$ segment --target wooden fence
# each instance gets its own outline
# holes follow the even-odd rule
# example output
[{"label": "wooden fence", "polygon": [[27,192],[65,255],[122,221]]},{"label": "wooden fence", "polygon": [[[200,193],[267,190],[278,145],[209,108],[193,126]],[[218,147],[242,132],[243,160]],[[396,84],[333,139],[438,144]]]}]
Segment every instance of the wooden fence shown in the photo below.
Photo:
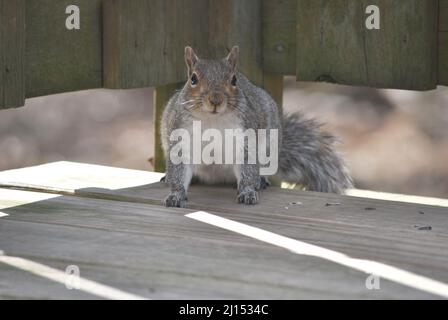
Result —
[{"label": "wooden fence", "polygon": [[[266,86],[278,99],[281,92],[281,75],[296,75],[299,81],[332,81],[336,83],[377,87],[425,90],[448,84],[448,0],[327,0],[321,1],[301,0],[40,0],[0,0],[0,108],[22,106],[26,98],[63,92],[103,87],[112,88],[131,88],[172,84],[185,80],[183,48],[187,44],[195,47],[200,55],[210,57],[223,56],[234,43],[241,47],[243,71],[257,84]],[[370,4],[378,5],[381,13],[381,30],[367,30],[364,25],[366,17],[365,8]],[[80,8],[81,26],[80,30],[69,30],[65,27],[66,7],[73,4]]]}]

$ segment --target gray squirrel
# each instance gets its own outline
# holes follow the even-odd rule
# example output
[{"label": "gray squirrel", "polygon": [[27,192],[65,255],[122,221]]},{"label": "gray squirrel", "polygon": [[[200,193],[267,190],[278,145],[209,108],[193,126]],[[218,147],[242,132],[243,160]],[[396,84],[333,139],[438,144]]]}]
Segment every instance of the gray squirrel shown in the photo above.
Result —
[{"label": "gray squirrel", "polygon": [[235,45],[226,58],[219,60],[199,59],[191,47],[185,47],[185,60],[189,77],[183,88],[171,97],[163,113],[161,125],[161,139],[166,159],[166,175],[164,180],[170,187],[170,194],[162,201],[166,207],[187,207],[187,191],[193,177],[206,184],[227,183],[237,183],[236,202],[244,204],[256,204],[259,200],[257,189],[269,187],[269,178],[260,175],[259,163],[229,164],[202,164],[174,163],[170,158],[170,152],[176,142],[169,138],[172,132],[180,128],[192,131],[193,121],[201,121],[202,129],[216,129],[222,132],[226,129],[278,129],[278,172],[274,178],[287,182],[300,184],[311,191],[341,193],[352,186],[352,180],[343,161],[333,148],[336,139],[330,134],[321,131],[318,123],[313,120],[304,119],[300,112],[284,116],[280,119],[277,105],[267,92],[251,83],[244,75],[237,70],[239,50]]}]

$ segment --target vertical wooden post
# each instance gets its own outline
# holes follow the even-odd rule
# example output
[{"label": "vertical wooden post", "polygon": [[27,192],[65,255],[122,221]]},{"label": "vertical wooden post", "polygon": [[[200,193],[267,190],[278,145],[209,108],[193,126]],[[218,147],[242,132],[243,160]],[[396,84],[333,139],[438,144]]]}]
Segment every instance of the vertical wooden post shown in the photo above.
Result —
[{"label": "vertical wooden post", "polygon": [[283,76],[278,74],[266,73],[266,71],[263,75],[263,84],[264,88],[271,96],[277,104],[279,109],[281,115],[282,110],[283,100]]},{"label": "vertical wooden post", "polygon": [[8,0],[0,0],[0,109],[3,108],[15,107],[24,105],[25,97],[24,62],[25,32],[25,0],[19,0],[14,1]]},{"label": "vertical wooden post", "polygon": [[161,118],[165,107],[170,98],[176,90],[180,89],[184,85],[184,82],[179,83],[175,83],[156,87],[154,91],[154,152],[154,171],[159,172],[165,172],[165,161],[160,134],[160,130]]}]

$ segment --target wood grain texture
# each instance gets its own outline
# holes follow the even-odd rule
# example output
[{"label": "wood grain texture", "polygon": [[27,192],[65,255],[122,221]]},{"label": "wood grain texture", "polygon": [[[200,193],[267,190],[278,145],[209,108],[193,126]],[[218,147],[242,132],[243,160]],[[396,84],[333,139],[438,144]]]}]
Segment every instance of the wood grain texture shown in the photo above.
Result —
[{"label": "wood grain texture", "polygon": [[261,45],[261,0],[238,1],[198,0],[175,1],[155,0],[109,0],[104,3],[104,55],[105,67],[104,72],[105,86],[111,88],[129,88],[151,86],[157,86],[185,81],[186,77],[184,61],[184,46],[191,45],[201,58],[222,58],[227,54],[233,45],[240,45],[240,65],[243,71],[251,80],[259,85],[263,85]]},{"label": "wood grain texture", "polygon": [[[102,87],[102,13],[101,8],[102,0],[79,0],[75,2],[68,0],[26,0],[26,62],[25,66],[26,78],[26,97],[32,97],[64,92]],[[80,30],[67,30],[65,24],[67,16],[65,12],[67,5],[76,4],[80,9]]]},{"label": "wood grain texture", "polygon": [[[65,286],[51,281],[47,279],[36,276],[25,271],[19,270],[13,267],[0,263],[0,288],[0,300],[43,300],[52,297],[59,300],[72,299],[80,299],[84,300],[89,299],[98,299],[98,297],[88,294],[78,290],[68,290]],[[68,266],[66,265],[59,268],[62,272]]]},{"label": "wood grain texture", "polygon": [[[159,205],[168,192],[167,185],[157,182],[161,175],[155,173],[82,164],[62,162],[54,164],[8,171],[0,173],[0,186],[45,192],[42,197],[34,196],[35,192],[29,192],[24,198],[14,190],[2,190],[3,197],[0,201],[0,210],[17,218],[15,209],[32,207],[40,213],[33,216],[22,214],[22,218],[29,222],[50,223],[97,229],[144,234],[150,229],[151,234],[162,237],[168,227],[167,237],[176,237],[175,232],[182,233],[186,240],[191,238],[189,228],[177,223],[164,225],[164,215],[176,215],[202,210],[299,240],[314,244],[359,258],[382,262],[448,283],[448,231],[447,208],[432,206],[318,193],[270,188],[260,194],[261,204],[256,206],[243,206],[235,203],[236,190],[231,187],[192,186],[189,193],[189,210],[165,209]],[[240,240],[227,237],[225,232],[206,228],[207,237],[220,241],[230,241],[236,245]],[[56,214],[62,212],[58,202],[68,198],[71,203],[79,203],[76,213]],[[91,206],[99,209],[90,209],[83,205],[95,199],[111,201],[111,205],[105,205],[104,213],[96,213],[104,204],[95,204]],[[321,270],[318,263],[309,265],[324,275],[333,274],[333,267],[329,266]],[[424,231],[416,229],[415,225],[431,225],[433,230]],[[147,219],[142,216],[159,211],[160,217]],[[197,236],[203,234],[199,226],[190,232]],[[340,284],[339,288],[348,286],[349,290],[357,290],[350,284]],[[135,218],[132,213],[135,207],[141,208]],[[58,195],[74,195],[78,197],[54,197]],[[108,220],[113,215],[118,221]],[[291,203],[301,202],[298,206]],[[78,218],[79,214],[87,218]],[[410,292],[405,290],[405,296]],[[332,297],[332,292],[326,297]]]},{"label": "wood grain texture", "polygon": [[296,75],[296,39],[297,9],[297,0],[262,0],[262,27],[263,61],[263,71],[271,73],[285,75]]},{"label": "wood grain texture", "polygon": [[234,0],[228,1],[210,0],[209,5],[209,43],[211,47],[211,56],[215,58],[219,58],[223,56],[222,52],[228,52],[235,44],[240,47],[239,67],[241,72],[245,74],[252,82],[258,86],[263,87],[274,99],[281,109],[282,104],[283,84],[283,75],[270,73],[263,69],[262,24],[262,15],[263,9],[261,0],[250,0],[242,1]]},{"label": "wood grain texture", "polygon": [[204,11],[207,6],[207,0],[188,0],[182,1],[168,0],[136,0],[132,1],[116,0],[110,0],[104,2],[104,59],[105,63],[104,74],[105,86],[109,88],[130,88],[162,85],[180,82],[186,78],[184,62],[184,47],[188,45],[193,46],[199,54],[208,55],[206,39],[208,32],[208,16]]},{"label": "wood grain texture", "polygon": [[[320,80],[352,85],[420,90],[428,90],[437,87],[437,1],[410,0],[405,3],[391,0],[382,0],[364,1],[350,0],[318,1],[298,0],[297,17],[297,57],[296,71],[298,80],[309,81]],[[369,30],[365,29],[366,7],[373,4],[379,6],[381,13],[381,30]]]},{"label": "wood grain texture", "polygon": [[[128,292],[155,299],[298,299],[302,298],[339,299],[373,299],[396,298],[407,299],[438,298],[428,294],[395,284],[385,280],[381,280],[381,290],[366,290],[364,283],[366,275],[321,259],[293,254],[285,250],[230,232],[188,219],[183,215],[193,211],[188,209],[171,209],[139,203],[110,201],[65,196],[29,203],[28,198],[39,198],[32,192],[0,189],[0,204],[11,199],[23,204],[4,209],[10,216],[0,221],[0,242],[4,251],[9,255],[20,256],[63,270],[70,264],[80,266],[81,276]],[[390,234],[386,229],[386,237],[371,238],[371,232],[362,235],[368,228],[361,225],[357,226],[359,232],[347,233],[346,228],[357,229],[344,222],[331,224],[306,222],[300,219],[304,212],[296,212],[290,215],[270,214],[264,211],[232,214],[222,210],[215,214],[285,235],[332,248],[337,247],[346,253],[375,258],[409,267],[418,261],[414,268],[438,278],[446,279],[446,258],[435,255],[434,251],[445,249],[446,242],[436,246],[430,241],[417,241],[425,236],[421,234],[412,242],[404,244],[388,238]],[[21,275],[14,274],[13,278],[1,277],[0,296],[17,297],[11,281],[15,278],[23,283]],[[43,298],[81,298],[75,295],[70,297],[69,293],[59,296],[59,289],[47,287],[38,296]],[[36,280],[29,279],[30,293],[36,292],[36,286],[43,285]],[[12,273],[0,264],[1,275]],[[330,217],[333,213],[327,211],[326,216]]]},{"label": "wood grain texture", "polygon": [[210,0],[209,5],[209,42],[212,48],[212,54],[214,58],[219,58],[223,57],[223,52],[228,53],[233,45],[238,45],[240,49],[239,65],[242,72],[253,82],[259,86],[263,86],[262,56],[261,47],[261,0],[255,0],[242,1],[234,0],[228,1]]},{"label": "wood grain texture", "polygon": [[141,185],[159,182],[163,174],[159,173],[104,166],[72,162],[60,161],[31,167],[2,171],[0,173],[0,179],[1,183],[9,183],[26,182],[31,185],[41,185],[44,180],[47,187],[53,186],[57,190],[65,190],[68,192],[89,187],[103,188],[113,190],[133,187]]},{"label": "wood grain texture", "polygon": [[[323,1],[268,0],[230,1],[206,0],[165,1],[161,0],[80,0],[75,3],[81,8],[81,30],[70,31],[65,28],[65,8],[73,2],[66,0],[24,0],[10,1],[2,0],[2,11],[11,10],[19,13],[16,20],[2,18],[2,45],[0,52],[2,64],[8,59],[9,69],[1,67],[0,107],[24,105],[24,98],[77,90],[102,87],[103,67],[102,40],[104,40],[104,68],[105,86],[112,88],[129,88],[176,83],[185,79],[183,60],[183,48],[186,44],[194,46],[200,55],[213,58],[222,57],[233,44],[241,45],[241,69],[255,83],[266,88],[278,100],[269,77],[273,74],[296,74],[300,81],[333,80],[340,83],[371,86],[423,90],[434,88],[437,81],[436,63],[438,54],[438,84],[448,84],[447,0],[410,0],[404,3],[391,0],[358,1],[350,0]],[[369,32],[364,30],[365,8],[369,4],[378,4],[382,10],[382,30]],[[20,28],[22,32],[5,32],[9,20],[8,28]],[[437,29],[437,3],[439,3],[439,33]],[[102,19],[102,5],[104,1],[104,34]],[[26,37],[26,51],[22,48]],[[27,28],[23,33],[25,19]],[[19,50],[9,50],[15,46]]]},{"label": "wood grain texture", "polygon": [[448,0],[439,0],[439,21],[438,44],[438,61],[439,65],[438,70],[438,83],[442,85],[448,85]]},{"label": "wood grain texture", "polygon": [[24,59],[25,51],[25,0],[9,1],[11,0],[0,0],[0,109],[5,108],[16,107],[24,105],[25,95]]},{"label": "wood grain texture", "polygon": [[448,31],[448,0],[439,0],[439,26],[438,30],[441,31]]},{"label": "wood grain texture", "polygon": [[442,85],[448,85],[448,32],[439,32],[439,79],[438,83]]}]

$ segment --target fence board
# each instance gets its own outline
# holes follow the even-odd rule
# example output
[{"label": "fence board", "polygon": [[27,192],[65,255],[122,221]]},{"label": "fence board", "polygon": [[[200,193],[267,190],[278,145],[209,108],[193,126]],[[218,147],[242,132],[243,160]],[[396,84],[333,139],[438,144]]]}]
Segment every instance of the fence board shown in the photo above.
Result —
[{"label": "fence board", "polygon": [[[405,3],[391,0],[346,0],[318,1],[298,0],[297,41],[300,45],[297,49],[297,79],[305,81],[328,80],[343,84],[419,90],[428,90],[436,87],[437,77],[436,67],[437,59],[437,0],[410,0]],[[379,6],[381,13],[381,30],[369,30],[365,29],[366,7],[373,4]]]},{"label": "fence board", "polygon": [[212,47],[212,52],[213,57],[218,58],[222,57],[232,46],[237,45],[240,47],[240,59],[239,64],[242,71],[256,84],[262,86],[263,80],[261,46],[261,1],[257,0],[251,0],[241,1],[235,0],[227,1],[211,0],[209,3],[209,21],[210,25],[209,42]]},{"label": "fence board", "polygon": [[104,1],[104,59],[105,65],[104,74],[105,86],[111,88],[130,88],[152,86],[173,83],[184,80],[186,75],[184,64],[183,48],[187,45],[194,46],[198,54],[207,55],[205,38],[208,32],[207,27],[207,15],[202,12],[207,5],[207,0],[188,0],[179,2],[174,0],[136,0],[132,1],[114,0]]},{"label": "fence board", "polygon": [[[105,15],[104,46],[104,72],[105,86],[112,88],[129,88],[162,85],[180,82],[185,79],[183,47],[191,44],[202,57],[222,57],[233,44],[241,45],[241,69],[258,85],[269,87],[271,76],[297,74],[297,79],[306,81],[327,80],[345,84],[423,90],[435,88],[437,82],[448,86],[448,0],[409,0],[405,3],[389,0],[335,0],[331,1],[283,0],[250,0],[246,1],[190,0],[181,1],[169,0],[79,0],[74,3],[68,0],[0,0],[2,13],[0,60],[1,65],[0,108],[24,105],[24,98],[99,87],[103,86],[102,36],[103,32],[102,7],[104,2]],[[364,25],[366,5],[375,4],[381,8],[382,29],[378,31],[366,31]],[[70,30],[65,29],[65,8],[72,4],[79,5],[81,12],[81,30]],[[18,19],[7,19],[13,15]]]},{"label": "fence board", "polygon": [[295,75],[296,65],[296,27],[297,19],[296,15],[297,9],[297,0],[262,0],[262,7],[263,63],[263,67],[264,71],[277,74],[288,75]]},{"label": "fence board", "polygon": [[[78,0],[74,2],[69,0],[26,0],[26,97],[32,97],[64,92],[102,87],[102,65],[101,52],[102,48],[101,27],[101,6],[102,0]],[[65,23],[68,16],[65,12],[67,5],[76,4],[80,9],[80,30],[67,30]]]},{"label": "fence board", "polygon": [[439,73],[438,76],[438,83],[442,85],[448,85],[448,0],[439,0],[439,16],[438,49],[438,59],[439,65],[438,69]]},{"label": "fence board", "polygon": [[439,0],[439,31],[448,31],[448,0]]},{"label": "fence board", "polygon": [[131,2],[123,0],[110,0],[104,2],[104,54],[105,68],[104,72],[105,86],[112,88],[130,88],[162,85],[184,81],[186,77],[183,50],[186,45],[193,46],[200,57],[217,58],[224,57],[233,45],[239,45],[241,49],[241,68],[256,83],[262,85],[263,81],[261,49],[261,0],[238,1],[196,0],[187,0],[180,2],[173,0],[135,0]]},{"label": "fence board", "polygon": [[9,0],[0,0],[0,108],[16,107],[24,105],[24,71],[23,67],[24,61],[25,29],[25,4],[24,0],[11,1]]}]

